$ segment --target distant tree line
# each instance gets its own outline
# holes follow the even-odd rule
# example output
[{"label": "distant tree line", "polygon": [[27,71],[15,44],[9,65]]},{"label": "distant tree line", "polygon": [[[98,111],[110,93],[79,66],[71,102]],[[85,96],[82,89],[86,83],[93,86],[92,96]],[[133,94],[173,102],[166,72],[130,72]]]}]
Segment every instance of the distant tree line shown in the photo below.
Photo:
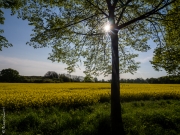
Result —
[{"label": "distant tree line", "polygon": [[[104,83],[107,82],[111,82],[111,80],[105,81],[104,79],[100,80],[99,81],[96,77],[94,78],[90,75],[86,75],[83,79],[77,76],[76,76],[72,78],[69,77],[64,74],[59,74],[53,71],[49,71],[43,76],[21,76],[18,71],[10,68],[6,69],[2,69],[4,70],[0,71],[0,82],[5,82],[22,83],[55,83],[72,82],[100,82]],[[120,79],[120,83],[142,83],[159,84],[180,84],[180,76],[162,76],[164,77],[154,78],[149,78],[145,79],[141,78],[131,79]]]},{"label": "distant tree line", "polygon": [[72,78],[69,77],[64,74],[59,74],[54,71],[49,71],[43,76],[22,76],[18,74],[20,73],[16,70],[9,68],[8,69],[4,69],[1,71],[0,72],[0,82],[4,82],[21,83],[55,83],[72,82],[98,82],[98,79],[96,78],[91,77],[93,76],[87,75],[83,78],[83,79],[78,76],[75,76]]},{"label": "distant tree line", "polygon": [[131,79],[120,79],[120,82],[123,83],[143,83],[158,84],[180,84],[180,76],[162,76],[164,77],[154,78],[149,78],[145,79],[141,78]]}]

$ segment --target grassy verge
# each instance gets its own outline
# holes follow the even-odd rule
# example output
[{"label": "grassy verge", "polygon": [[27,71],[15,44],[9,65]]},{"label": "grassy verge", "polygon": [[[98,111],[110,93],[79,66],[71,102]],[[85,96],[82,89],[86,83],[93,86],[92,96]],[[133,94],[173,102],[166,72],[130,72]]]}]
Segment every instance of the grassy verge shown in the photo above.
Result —
[{"label": "grassy verge", "polygon": [[[24,110],[14,111],[5,110],[5,115],[6,135],[35,135],[39,134],[44,135],[110,135],[110,103],[99,103],[99,104],[73,109],[65,109],[57,107],[44,107],[36,109],[28,108]],[[176,100],[157,100],[153,101],[142,101],[128,102],[122,103],[122,113],[124,125],[125,130],[127,135],[176,135],[180,134],[180,101]],[[0,127],[2,127],[2,115],[0,121],[1,119]]]}]

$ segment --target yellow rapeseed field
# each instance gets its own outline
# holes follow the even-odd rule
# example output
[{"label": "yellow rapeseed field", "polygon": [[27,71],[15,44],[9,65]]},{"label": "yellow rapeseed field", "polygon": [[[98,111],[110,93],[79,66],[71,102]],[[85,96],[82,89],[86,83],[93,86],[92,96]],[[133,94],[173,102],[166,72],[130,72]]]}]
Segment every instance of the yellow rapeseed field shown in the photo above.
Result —
[{"label": "yellow rapeseed field", "polygon": [[[57,83],[45,84],[39,83],[41,84],[9,83],[0,83],[0,105],[9,109],[19,109],[27,107],[33,107],[52,106],[57,105],[63,107],[75,107],[79,106],[88,105],[100,102],[110,101],[110,83]],[[164,99],[180,99],[180,84],[121,84],[120,88],[121,92],[121,101],[147,100]]]}]

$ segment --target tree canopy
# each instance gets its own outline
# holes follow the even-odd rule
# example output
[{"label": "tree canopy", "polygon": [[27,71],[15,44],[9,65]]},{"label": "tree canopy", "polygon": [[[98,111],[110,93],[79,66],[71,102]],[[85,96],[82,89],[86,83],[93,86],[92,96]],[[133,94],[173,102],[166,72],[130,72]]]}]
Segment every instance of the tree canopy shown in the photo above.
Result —
[{"label": "tree canopy", "polygon": [[93,77],[90,75],[86,75],[84,78],[84,82],[93,82]]},{"label": "tree canopy", "polygon": [[[106,75],[111,73],[111,43],[110,39],[105,32],[103,28],[108,22],[109,16],[108,11],[109,13],[111,3],[105,4],[104,5],[105,1],[91,1],[89,0],[81,1],[72,0],[60,2],[52,1],[49,3],[46,1],[39,3],[35,1],[28,3],[21,8],[18,13],[22,19],[26,19],[30,21],[29,25],[35,26],[34,28],[31,40],[27,44],[36,48],[43,47],[52,46],[53,50],[49,57],[50,60],[55,61],[66,63],[68,65],[67,70],[70,72],[74,71],[74,67],[77,66],[77,62],[80,61],[81,63],[81,58],[85,58],[84,64],[87,72],[96,75],[102,74],[102,73]],[[163,2],[158,5],[159,1],[154,1],[153,5],[154,5],[152,10],[151,4],[148,2],[128,0],[129,1],[123,1],[115,2],[113,6],[114,16],[116,23],[117,31],[119,31],[118,35],[120,36],[119,41],[119,51],[120,71],[121,73],[130,72],[132,73],[136,71],[139,63],[134,61],[133,58],[137,57],[139,54],[134,54],[126,49],[127,46],[139,51],[146,51],[151,48],[147,45],[147,41],[150,37],[150,33],[151,31],[148,20],[143,21],[139,21],[150,15],[151,12],[158,12],[164,5],[168,5],[168,2]],[[132,24],[128,27],[125,27],[130,24]],[[118,30],[123,29],[122,32]]]},{"label": "tree canopy", "polygon": [[179,25],[180,17],[180,9],[179,5],[180,1],[179,0],[172,4],[172,10],[169,10],[164,20],[161,20],[162,23],[161,28],[166,30],[159,36],[160,46],[157,47],[154,51],[154,56],[152,61],[150,61],[153,66],[155,70],[159,71],[162,69],[163,69],[170,75],[179,75],[180,73],[180,23]]},{"label": "tree canopy", "polygon": [[[74,67],[78,67],[78,61],[81,62],[83,57],[85,59],[83,64],[86,66],[86,72],[96,75],[103,74],[107,75],[111,73],[111,41],[102,27],[108,23],[114,21],[113,27],[118,30],[119,40],[119,51],[120,73],[128,73],[126,72],[134,73],[138,68],[140,63],[133,60],[139,54],[134,54],[127,49],[132,48],[138,51],[146,51],[151,48],[147,43],[148,39],[153,38],[157,41],[158,37],[157,32],[159,33],[160,20],[163,20],[169,11],[173,13],[169,5],[178,0],[138,0],[105,0],[99,1],[85,0],[81,1],[77,0],[59,1],[50,0],[52,1],[43,0],[39,1],[14,0],[2,1],[0,7],[12,9],[12,14],[18,13],[18,17],[29,20],[30,21],[29,25],[33,25],[34,27],[30,42],[26,43],[36,48],[51,46],[53,48],[49,58],[51,60],[65,63],[68,65],[67,69],[70,73],[74,71]],[[1,39],[1,46],[8,47],[13,45],[8,43],[6,38],[2,36]],[[3,13],[1,10],[1,22],[4,23]],[[111,14],[113,14],[114,20],[112,19]],[[103,61],[100,63],[97,61]],[[177,3],[173,5],[178,5]]]},{"label": "tree canopy", "polygon": [[58,72],[57,74],[55,71],[48,71],[44,76],[44,77],[51,78],[51,79],[54,78],[59,78]]},{"label": "tree canopy", "polygon": [[18,71],[10,68],[6,69],[2,69],[4,70],[0,71],[0,80],[3,82],[18,82],[19,77],[20,79],[19,72]]}]

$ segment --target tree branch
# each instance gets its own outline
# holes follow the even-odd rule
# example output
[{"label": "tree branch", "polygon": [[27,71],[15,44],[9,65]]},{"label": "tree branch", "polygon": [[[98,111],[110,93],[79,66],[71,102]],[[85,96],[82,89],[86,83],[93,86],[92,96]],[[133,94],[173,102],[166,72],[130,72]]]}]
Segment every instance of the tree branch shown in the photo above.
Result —
[{"label": "tree branch", "polygon": [[96,13],[95,15],[93,15],[84,19],[79,21],[65,26],[60,28],[56,28],[54,29],[60,30],[71,26],[79,23],[89,19],[97,15]]},{"label": "tree branch", "polygon": [[177,0],[172,0],[172,1],[163,5],[162,7],[158,8],[161,4],[163,0],[154,8],[154,9],[138,17],[123,24],[117,27],[117,29],[121,29],[127,26],[140,20],[142,20],[148,17],[156,12],[157,12],[167,6],[171,4]]},{"label": "tree branch", "polygon": [[128,0],[125,5],[124,8],[123,8],[121,13],[117,21],[116,25],[118,25],[122,17],[125,10],[127,6],[132,0]]},{"label": "tree branch", "polygon": [[100,11],[108,18],[108,15],[101,9],[97,6],[96,6],[91,2],[89,0],[85,0],[88,2]]},{"label": "tree branch", "polygon": [[[154,28],[156,32],[156,35],[158,39],[160,44],[160,49],[163,47],[161,45],[164,43],[162,43],[158,33],[158,31],[154,23],[148,19],[145,20],[147,20],[151,23]],[[163,34],[163,33],[162,32],[162,34]]]},{"label": "tree branch", "polygon": [[113,7],[115,8],[118,2],[118,0],[114,0]]},{"label": "tree branch", "polygon": [[105,33],[93,33],[87,34],[76,32],[72,32],[79,35],[81,35],[92,36],[103,35]]}]

